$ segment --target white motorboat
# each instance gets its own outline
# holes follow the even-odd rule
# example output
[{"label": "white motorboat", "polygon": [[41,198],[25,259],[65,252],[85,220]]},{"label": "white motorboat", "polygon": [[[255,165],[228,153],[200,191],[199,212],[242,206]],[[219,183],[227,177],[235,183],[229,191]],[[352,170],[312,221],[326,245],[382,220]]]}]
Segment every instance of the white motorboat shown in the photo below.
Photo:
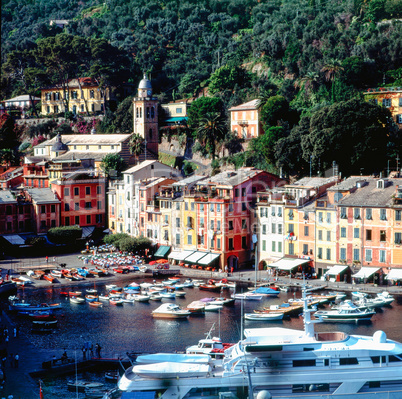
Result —
[{"label": "white motorboat", "polygon": [[250,292],[246,292],[248,293],[240,293],[232,295],[232,298],[236,299],[245,300],[251,300],[258,301],[262,300],[263,296],[262,294],[258,294]]},{"label": "white motorboat", "polygon": [[138,302],[148,302],[150,299],[150,295],[138,294],[136,295],[134,295],[134,300]]},{"label": "white motorboat", "polygon": [[152,316],[155,318],[168,318],[181,319],[186,318],[192,313],[189,311],[181,308],[177,305],[172,303],[164,303],[156,309],[152,311]]},{"label": "white motorboat", "polygon": [[[207,397],[211,398],[228,397],[234,398],[243,390],[253,390],[247,397],[269,397],[314,399],[319,398],[346,398],[350,399],[369,398],[381,398],[396,399],[402,397],[402,344],[387,338],[385,332],[377,331],[372,336],[350,335],[344,332],[314,332],[314,324],[319,320],[311,320],[311,312],[308,308],[306,299],[304,303],[304,331],[280,327],[246,329],[243,336],[237,344],[226,348],[221,344],[222,357],[210,371],[199,367],[188,368],[191,364],[183,362],[152,365],[153,367],[136,369],[134,365],[128,368],[118,382],[118,391],[123,392],[135,392],[141,396],[158,394],[161,399],[172,398],[181,399]],[[213,350],[202,347],[201,342],[194,347],[196,351]],[[111,393],[104,398],[113,398]]]},{"label": "white motorboat", "polygon": [[368,294],[363,292],[357,291],[355,291],[351,293],[353,299],[354,297],[354,299],[367,298],[368,296]]},{"label": "white motorboat", "polygon": [[77,297],[73,296],[69,298],[70,302],[73,303],[78,304],[82,304],[86,302],[85,298],[76,296]]},{"label": "white motorboat", "polygon": [[269,312],[267,313],[246,313],[243,317],[247,320],[260,321],[273,321],[282,320],[285,313],[281,312]]},{"label": "white motorboat", "polygon": [[224,306],[220,304],[210,303],[205,303],[205,308],[204,306],[205,311],[212,312],[216,312],[220,311],[223,307]]},{"label": "white motorboat", "polygon": [[153,301],[159,301],[163,298],[162,297],[160,294],[156,292],[152,292],[151,294],[150,292],[150,297],[149,299]]},{"label": "white motorboat", "polygon": [[385,305],[389,305],[393,302],[395,298],[390,294],[386,291],[384,291],[382,292],[377,294],[376,298],[378,298],[384,301],[385,303]]},{"label": "white motorboat", "polygon": [[357,306],[351,301],[347,300],[339,305],[328,310],[321,310],[314,313],[315,318],[320,318],[326,321],[351,321],[366,320],[370,320],[375,313],[375,310],[365,309],[361,309]]}]

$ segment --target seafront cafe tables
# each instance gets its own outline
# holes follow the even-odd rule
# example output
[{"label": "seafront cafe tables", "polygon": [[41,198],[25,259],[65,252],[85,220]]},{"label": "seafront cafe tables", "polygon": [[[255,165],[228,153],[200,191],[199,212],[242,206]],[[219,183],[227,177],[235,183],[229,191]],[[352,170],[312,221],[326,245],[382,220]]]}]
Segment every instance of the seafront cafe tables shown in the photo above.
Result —
[{"label": "seafront cafe tables", "polygon": [[379,283],[378,276],[379,278],[379,274],[382,275],[382,269],[378,267],[361,267],[359,271],[356,273],[352,275],[354,282],[361,282],[365,283],[370,282],[375,283]]},{"label": "seafront cafe tables", "polygon": [[287,272],[290,274],[297,268],[302,268],[304,264],[305,265],[309,264],[310,263],[310,259],[293,258],[286,258],[286,257],[267,265],[268,267],[273,268]]},{"label": "seafront cafe tables", "polygon": [[322,281],[327,279],[332,282],[350,282],[350,279],[351,271],[348,265],[335,265],[330,267],[329,268],[324,274],[325,275],[321,277]]},{"label": "seafront cafe tables", "polygon": [[197,251],[186,250],[182,251],[172,251],[168,258],[179,263],[180,266],[189,267],[196,269],[214,270],[219,268],[217,264],[220,254],[216,253],[205,252]]},{"label": "seafront cafe tables", "polygon": [[398,282],[402,280],[402,268],[398,269],[394,269],[394,268],[389,271],[390,272],[386,275],[386,279],[390,281]]}]

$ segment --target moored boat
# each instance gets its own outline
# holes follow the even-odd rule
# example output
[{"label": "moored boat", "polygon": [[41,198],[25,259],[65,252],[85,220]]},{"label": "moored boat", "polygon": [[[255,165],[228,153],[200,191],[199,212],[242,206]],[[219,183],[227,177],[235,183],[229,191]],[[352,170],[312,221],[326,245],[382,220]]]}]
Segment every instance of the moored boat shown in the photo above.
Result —
[{"label": "moored boat", "polygon": [[98,388],[102,387],[105,384],[98,382],[93,382],[81,380],[78,380],[74,381],[69,381],[67,384],[68,390],[72,391],[79,390],[77,391],[84,392],[86,388],[87,389],[91,389]]},{"label": "moored boat", "polygon": [[165,303],[156,309],[152,311],[152,316],[155,318],[166,318],[183,319],[187,318],[190,314],[190,311],[181,308],[177,305],[172,303]]},{"label": "moored boat", "polygon": [[80,304],[86,303],[85,302],[85,298],[79,297],[80,296],[74,297],[76,296],[70,296],[70,298],[69,299],[71,303]]},{"label": "moored boat", "polygon": [[98,301],[90,301],[92,302],[88,302],[90,306],[95,307],[102,307],[103,305],[103,303]]},{"label": "moored boat", "polygon": [[260,321],[273,321],[282,320],[284,316],[284,312],[271,312],[269,313],[246,313],[243,317],[247,320]]},{"label": "moored boat", "polygon": [[314,313],[314,317],[322,319],[326,321],[349,321],[370,320],[375,313],[375,311],[367,309],[360,309],[354,304],[349,300],[348,300],[335,307],[328,310],[321,310]]}]

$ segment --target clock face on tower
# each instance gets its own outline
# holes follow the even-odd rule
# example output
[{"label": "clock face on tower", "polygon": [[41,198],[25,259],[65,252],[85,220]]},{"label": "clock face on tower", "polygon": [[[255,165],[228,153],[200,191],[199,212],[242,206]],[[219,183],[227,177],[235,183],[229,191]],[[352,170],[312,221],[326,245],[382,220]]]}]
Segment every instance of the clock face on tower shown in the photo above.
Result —
[{"label": "clock face on tower", "polygon": [[150,96],[152,95],[152,91],[151,90],[147,90],[147,95]]}]

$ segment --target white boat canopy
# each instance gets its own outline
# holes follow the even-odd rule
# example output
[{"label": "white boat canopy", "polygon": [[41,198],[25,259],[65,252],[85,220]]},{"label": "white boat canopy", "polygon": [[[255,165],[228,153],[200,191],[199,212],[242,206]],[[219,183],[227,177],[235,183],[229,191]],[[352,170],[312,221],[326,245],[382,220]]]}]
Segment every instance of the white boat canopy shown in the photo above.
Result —
[{"label": "white boat canopy", "polygon": [[279,260],[268,265],[266,266],[277,268],[281,270],[287,270],[289,271],[301,265],[309,262],[310,260],[306,259],[302,259],[298,258],[299,259],[289,258],[283,258]]},{"label": "white boat canopy", "polygon": [[338,275],[348,268],[348,265],[335,265],[331,267],[330,267],[325,274],[328,275]]},{"label": "white boat canopy", "polygon": [[362,267],[356,274],[352,275],[352,277],[357,278],[368,278],[375,273],[381,269],[377,267]]},{"label": "white boat canopy", "polygon": [[173,251],[169,254],[168,258],[169,258],[180,261],[184,260],[187,257],[194,253],[196,251],[190,250],[185,250],[183,251]]},{"label": "white boat canopy", "polygon": [[389,280],[402,280],[402,269],[391,269],[387,275],[386,274],[386,279]]}]

